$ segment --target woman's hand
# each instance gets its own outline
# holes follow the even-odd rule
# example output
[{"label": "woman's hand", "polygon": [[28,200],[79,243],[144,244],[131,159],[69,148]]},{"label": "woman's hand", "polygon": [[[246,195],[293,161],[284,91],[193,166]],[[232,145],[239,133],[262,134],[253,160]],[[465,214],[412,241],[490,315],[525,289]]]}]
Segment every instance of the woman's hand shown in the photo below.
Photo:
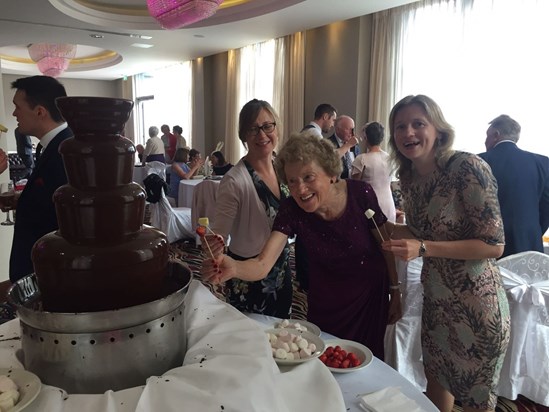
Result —
[{"label": "woman's hand", "polygon": [[402,260],[408,261],[413,259],[419,256],[419,251],[421,243],[418,239],[390,239],[382,243],[382,249],[386,251],[392,252],[394,256]]},{"label": "woman's hand", "polygon": [[391,296],[388,315],[388,324],[393,324],[402,318],[402,311],[401,294],[399,289],[391,290],[390,298]]},{"label": "woman's hand", "polygon": [[215,234],[215,235],[211,234],[207,234],[201,238],[202,244],[201,242],[201,247],[204,253],[211,258],[216,258],[224,253],[225,243],[223,237],[219,235]]},{"label": "woman's hand", "polygon": [[215,284],[223,283],[228,280],[236,276],[236,263],[233,259],[226,255],[220,254],[215,260],[211,258],[211,256],[203,261],[200,273],[201,273],[203,280]]}]

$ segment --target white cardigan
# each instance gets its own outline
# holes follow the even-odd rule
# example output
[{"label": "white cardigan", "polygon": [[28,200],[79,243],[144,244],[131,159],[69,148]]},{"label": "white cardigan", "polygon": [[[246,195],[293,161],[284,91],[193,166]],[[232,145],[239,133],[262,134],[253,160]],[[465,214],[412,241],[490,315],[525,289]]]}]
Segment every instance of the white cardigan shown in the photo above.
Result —
[{"label": "white cardigan", "polygon": [[217,194],[217,202],[215,216],[212,226],[212,230],[226,239],[230,235],[230,251],[245,258],[250,258],[259,254],[270,235],[273,222],[267,216],[264,205],[259,198],[251,177],[242,159],[232,168],[227,172],[221,182]]}]

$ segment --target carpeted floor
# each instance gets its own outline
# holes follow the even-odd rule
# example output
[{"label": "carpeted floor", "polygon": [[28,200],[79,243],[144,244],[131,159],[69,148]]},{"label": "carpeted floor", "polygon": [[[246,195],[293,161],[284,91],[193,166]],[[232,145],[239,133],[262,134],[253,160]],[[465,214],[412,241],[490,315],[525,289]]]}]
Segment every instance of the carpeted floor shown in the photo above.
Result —
[{"label": "carpeted floor", "polygon": [[[172,244],[170,248],[170,257],[185,262],[190,268],[196,278],[200,279],[200,269],[203,256],[201,249],[196,248],[194,241],[182,241]],[[538,405],[523,397],[519,396],[517,400],[513,401],[499,397],[496,412],[549,412],[549,407]],[[306,319],[306,315],[307,301],[306,294],[301,291],[297,282],[294,282],[294,300],[292,306],[292,318],[299,319]],[[223,287],[215,287],[210,284],[205,283],[216,296],[223,300]],[[456,405],[452,412],[462,412],[463,410],[460,406]],[[292,248],[291,259],[292,270],[294,269],[293,264],[293,250]]]}]

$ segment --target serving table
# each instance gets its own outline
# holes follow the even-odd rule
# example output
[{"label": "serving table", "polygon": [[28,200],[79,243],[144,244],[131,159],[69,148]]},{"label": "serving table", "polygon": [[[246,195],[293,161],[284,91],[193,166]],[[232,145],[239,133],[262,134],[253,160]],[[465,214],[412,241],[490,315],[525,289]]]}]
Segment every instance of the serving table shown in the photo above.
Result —
[{"label": "serving table", "polygon": [[[68,394],[60,388],[44,385],[35,400],[26,408],[24,412],[130,412],[213,411],[217,412],[268,411],[292,412],[296,411],[345,412],[343,399],[339,386],[329,370],[319,361],[306,362],[282,374],[272,358],[270,346],[261,327],[257,323],[215,297],[198,280],[193,280],[186,295],[184,314],[186,323],[188,348],[182,366],[171,370],[160,376],[152,376],[141,386],[97,395],[83,394]],[[19,320],[15,319],[0,326],[0,368],[23,368],[16,353],[21,348]]]},{"label": "serving table", "polygon": [[[388,365],[374,356],[371,364],[359,370],[349,373],[334,373],[334,376],[341,390],[345,404],[345,410],[349,412],[364,412],[359,406],[359,397],[364,394],[374,392],[389,387],[398,387],[403,394],[412,399],[426,412],[438,412],[438,410],[432,402],[419,390],[409,381]],[[281,319],[255,314],[248,314],[249,317],[255,320],[265,329],[273,328],[271,327]],[[337,338],[332,335],[322,331],[321,338],[325,340]],[[285,371],[291,369],[285,367],[280,370]]]}]

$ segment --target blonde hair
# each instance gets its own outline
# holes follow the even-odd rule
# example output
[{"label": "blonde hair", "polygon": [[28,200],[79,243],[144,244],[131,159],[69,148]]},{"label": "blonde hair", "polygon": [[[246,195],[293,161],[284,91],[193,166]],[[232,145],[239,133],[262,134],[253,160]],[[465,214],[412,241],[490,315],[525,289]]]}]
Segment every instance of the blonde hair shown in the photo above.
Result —
[{"label": "blonde hair", "polygon": [[411,105],[417,105],[424,111],[427,118],[431,124],[435,127],[437,134],[437,140],[435,146],[435,160],[438,167],[443,169],[447,162],[454,152],[452,148],[455,136],[454,128],[446,121],[440,108],[436,102],[428,96],[422,95],[409,95],[399,101],[392,109],[389,117],[390,137],[389,144],[392,150],[391,159],[396,167],[397,177],[405,180],[411,178],[412,164],[411,160],[407,159],[397,148],[394,136],[395,128],[394,122],[396,116],[400,110]]}]

